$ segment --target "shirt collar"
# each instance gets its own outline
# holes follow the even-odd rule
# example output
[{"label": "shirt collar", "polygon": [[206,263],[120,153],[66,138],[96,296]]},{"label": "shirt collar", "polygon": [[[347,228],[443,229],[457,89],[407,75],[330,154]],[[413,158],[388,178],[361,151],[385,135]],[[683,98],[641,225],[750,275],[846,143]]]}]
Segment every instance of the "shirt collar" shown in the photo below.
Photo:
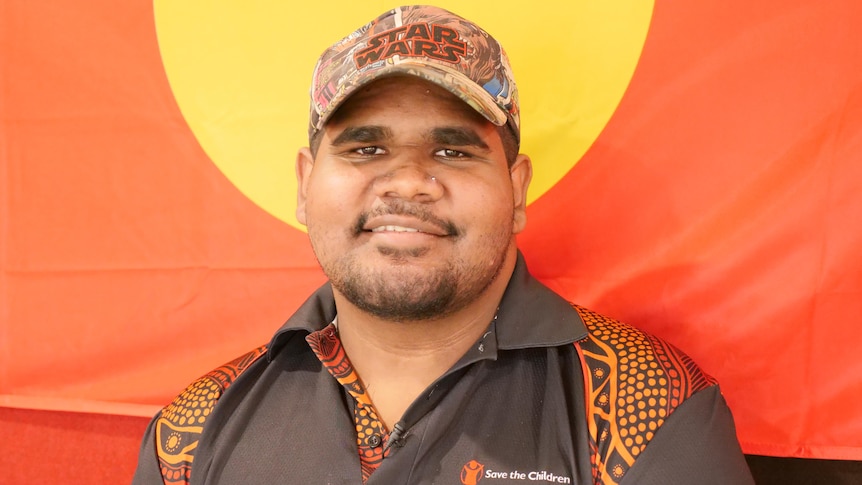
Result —
[{"label": "shirt collar", "polygon": [[530,275],[522,254],[519,250],[515,268],[499,307],[496,323],[497,343],[499,349],[504,350],[538,347],[549,347],[572,343],[587,337],[587,330],[578,313],[570,303],[538,281]]},{"label": "shirt collar", "polygon": [[[557,346],[571,343],[586,337],[587,330],[579,315],[572,305],[530,275],[523,257],[519,250],[515,268],[500,304],[495,324],[496,346],[502,350]],[[291,336],[298,331],[309,333],[322,329],[336,318],[336,311],[331,285],[326,283],[312,294],[276,333],[270,342],[267,355],[270,360]]]}]

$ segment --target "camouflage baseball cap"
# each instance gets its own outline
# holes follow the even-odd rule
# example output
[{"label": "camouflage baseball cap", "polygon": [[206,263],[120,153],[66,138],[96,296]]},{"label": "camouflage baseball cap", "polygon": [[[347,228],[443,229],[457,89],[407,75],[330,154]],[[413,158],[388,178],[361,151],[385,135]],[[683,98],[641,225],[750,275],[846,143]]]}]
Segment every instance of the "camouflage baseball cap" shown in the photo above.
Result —
[{"label": "camouflage baseball cap", "polygon": [[389,11],[352,33],[326,50],[318,60],[312,79],[309,140],[324,126],[328,119],[348,97],[364,85],[382,77],[397,74],[417,76],[441,86],[460,98],[497,126],[507,125],[519,142],[519,110],[517,89],[508,59],[501,45],[477,25],[446,10],[430,6],[403,6]]}]

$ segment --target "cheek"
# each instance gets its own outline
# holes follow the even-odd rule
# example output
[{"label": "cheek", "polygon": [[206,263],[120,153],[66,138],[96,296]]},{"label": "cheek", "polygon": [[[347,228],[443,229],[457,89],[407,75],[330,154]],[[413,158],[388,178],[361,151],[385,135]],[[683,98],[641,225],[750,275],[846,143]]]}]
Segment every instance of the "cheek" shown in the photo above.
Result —
[{"label": "cheek", "polygon": [[496,177],[491,179],[475,180],[461,186],[460,189],[465,196],[471,198],[470,203],[476,206],[483,208],[487,212],[496,214],[502,212],[511,213],[514,205],[512,192],[511,181],[506,178],[500,177]]},{"label": "cheek", "polygon": [[306,208],[309,225],[337,221],[343,218],[355,217],[362,206],[363,183],[362,178],[356,175],[333,173],[319,173],[311,178],[307,194]]},{"label": "cheek", "polygon": [[[455,199],[456,208],[460,206],[461,212],[468,215],[470,223],[485,227],[487,231],[495,232],[511,224],[513,219],[514,205],[511,190],[507,190],[508,186],[475,184],[461,188],[464,195]],[[501,181],[501,185],[509,182]]]}]

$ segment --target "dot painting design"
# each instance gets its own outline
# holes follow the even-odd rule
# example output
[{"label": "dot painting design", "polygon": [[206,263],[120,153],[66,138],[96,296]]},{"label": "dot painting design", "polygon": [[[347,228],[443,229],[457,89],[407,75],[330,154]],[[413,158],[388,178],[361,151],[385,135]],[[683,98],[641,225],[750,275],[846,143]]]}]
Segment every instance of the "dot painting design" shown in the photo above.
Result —
[{"label": "dot painting design", "polygon": [[324,366],[348,392],[354,398],[354,417],[356,433],[356,439],[361,467],[362,484],[366,482],[388,453],[384,449],[388,434],[374,407],[368,394],[357,373],[350,362],[338,336],[337,330],[333,323],[325,328],[310,334],[305,338],[315,354]]},{"label": "dot painting design", "polygon": [[[577,343],[584,373],[593,476],[596,484],[618,485],[666,419],[684,400],[699,391],[715,384],[715,380],[701,371],[688,356],[668,343],[631,327],[575,305],[588,330],[588,336]],[[219,398],[241,373],[267,352],[262,346],[210,372],[191,384],[162,411],[155,425],[157,452],[161,473],[166,485],[189,484],[194,454],[203,426]],[[354,417],[363,484],[389,453],[383,451],[388,434],[355,370],[351,365],[333,324],[308,336],[307,340],[320,361],[355,400]]]},{"label": "dot painting design", "polygon": [[715,380],[701,371],[689,357],[668,343],[644,333],[634,328],[575,305],[588,330],[588,336],[578,343],[584,372],[594,483],[605,485],[618,484],[667,418],[683,401],[698,391],[715,384]]},{"label": "dot painting design", "polygon": [[220,396],[234,382],[237,377],[266,352],[266,347],[262,346],[208,373],[191,384],[167,406],[161,412],[155,424],[157,454],[161,473],[165,485],[188,484],[191,476],[191,468],[196,448],[205,423]]}]

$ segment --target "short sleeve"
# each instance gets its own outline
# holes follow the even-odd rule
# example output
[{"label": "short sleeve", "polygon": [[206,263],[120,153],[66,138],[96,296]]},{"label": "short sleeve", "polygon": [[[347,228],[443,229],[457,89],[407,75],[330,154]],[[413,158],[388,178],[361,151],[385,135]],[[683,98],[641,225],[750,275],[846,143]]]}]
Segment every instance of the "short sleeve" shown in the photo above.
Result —
[{"label": "short sleeve", "polygon": [[621,481],[619,485],[674,485],[678,484],[717,485],[755,485],[738,442],[732,415],[717,385],[699,391],[682,403],[657,432],[644,451]]}]

